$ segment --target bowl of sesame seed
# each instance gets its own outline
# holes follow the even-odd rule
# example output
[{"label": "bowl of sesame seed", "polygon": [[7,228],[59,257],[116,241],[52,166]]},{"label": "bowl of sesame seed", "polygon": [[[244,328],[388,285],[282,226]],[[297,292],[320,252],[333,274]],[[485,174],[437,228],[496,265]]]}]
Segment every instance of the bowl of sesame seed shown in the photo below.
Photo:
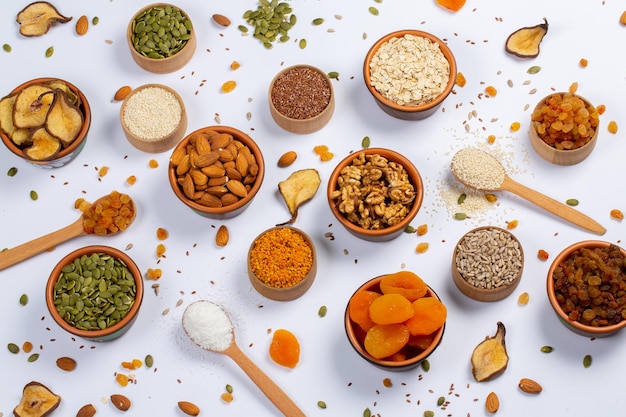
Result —
[{"label": "bowl of sesame seed", "polygon": [[417,120],[424,119],[434,114],[446,98],[451,93],[455,83],[457,70],[455,58],[452,52],[445,42],[432,34],[417,30],[401,30],[385,35],[374,43],[366,55],[363,68],[364,79],[366,86],[380,108],[389,115],[404,120]]},{"label": "bowl of sesame seed", "polygon": [[321,130],[330,120],[334,111],[334,91],[330,78],[319,69],[310,65],[296,65],[284,69],[278,73],[270,83],[268,98],[271,116],[280,127],[292,133],[306,134]]}]

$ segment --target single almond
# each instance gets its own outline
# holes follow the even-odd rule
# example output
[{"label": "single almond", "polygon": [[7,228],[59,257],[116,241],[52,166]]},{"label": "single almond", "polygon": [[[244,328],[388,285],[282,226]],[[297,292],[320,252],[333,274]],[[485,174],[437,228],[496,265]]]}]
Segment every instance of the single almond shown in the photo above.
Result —
[{"label": "single almond", "polygon": [[199,415],[200,411],[199,407],[194,404],[190,402],[184,401],[178,401],[178,406],[182,412],[188,415],[193,416],[197,416]]},{"label": "single almond", "polygon": [[213,14],[212,18],[217,24],[221,26],[226,27],[230,26],[231,22],[229,18],[220,14]]},{"label": "single almond", "polygon": [[487,397],[485,403],[486,411],[490,413],[494,413],[498,411],[499,407],[499,399],[497,395],[493,392],[490,392]]},{"label": "single almond", "polygon": [[113,405],[119,410],[123,411],[127,411],[131,406],[131,402],[126,396],[119,394],[113,394],[109,397]]},{"label": "single almond", "polygon": [[59,357],[56,361],[56,365],[61,369],[68,372],[73,371],[76,367],[76,361],[73,359],[69,357]]},{"label": "single almond", "polygon": [[82,407],[79,410],[76,415],[76,417],[93,417],[96,413],[96,408],[91,404],[87,404]]},{"label": "single almond", "polygon": [[228,244],[229,238],[229,233],[228,229],[225,225],[221,225],[218,229],[216,236],[216,245],[222,247],[226,246]]},{"label": "single almond", "polygon": [[620,22],[622,25],[626,25],[626,11],[625,11],[621,14],[620,18]]},{"label": "single almond", "polygon": [[125,99],[132,90],[133,89],[129,86],[121,86],[116,92],[114,96],[114,100],[117,101],[121,101]]},{"label": "single almond", "polygon": [[232,179],[234,180],[229,180],[226,184],[226,186],[231,193],[241,198],[243,198],[247,196],[247,190],[245,186],[241,181],[236,180]]},{"label": "single almond", "polygon": [[277,166],[282,168],[287,167],[294,163],[297,158],[297,153],[294,151],[289,151],[285,153],[278,159]]},{"label": "single almond", "polygon": [[76,23],[75,28],[76,33],[80,36],[84,35],[88,32],[89,24],[88,18],[84,15],[78,19]]},{"label": "single almond", "polygon": [[537,394],[541,392],[542,391],[542,387],[540,384],[533,380],[528,378],[522,378],[519,382],[519,387],[523,392],[531,394]]}]

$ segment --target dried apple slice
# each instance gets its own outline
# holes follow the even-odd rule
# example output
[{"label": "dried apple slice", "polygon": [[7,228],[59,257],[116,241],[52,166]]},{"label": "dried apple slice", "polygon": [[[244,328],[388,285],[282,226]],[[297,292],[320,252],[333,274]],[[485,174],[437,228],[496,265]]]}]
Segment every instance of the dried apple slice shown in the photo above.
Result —
[{"label": "dried apple slice", "polygon": [[533,58],[538,56],[540,51],[540,45],[548,30],[548,22],[544,17],[544,23],[530,27],[526,27],[519,29],[511,34],[507,39],[505,45],[506,52],[524,58]]},{"label": "dried apple slice", "polygon": [[290,224],[296,221],[299,206],[313,198],[317,191],[321,183],[321,179],[317,170],[311,168],[293,172],[287,179],[278,184],[279,191],[285,202],[291,215],[291,219],[282,224]]},{"label": "dried apple slice", "polygon": [[13,116],[14,104],[16,100],[17,94],[6,96],[0,99],[0,128],[7,136],[12,137],[13,134],[17,129],[13,123]]},{"label": "dried apple slice", "polygon": [[68,146],[76,139],[82,128],[84,119],[82,113],[79,108],[69,102],[68,98],[64,91],[60,89],[56,89],[43,95],[50,94],[55,97],[48,111],[45,121],[45,128],[51,135],[59,139],[64,147]]},{"label": "dried apple slice", "polygon": [[58,88],[64,91],[70,103],[79,106],[80,102],[79,96],[70,89],[69,85],[64,82],[60,80],[52,80],[45,84],[52,89],[56,89]]},{"label": "dried apple slice", "polygon": [[23,89],[17,96],[14,104],[13,119],[13,123],[16,128],[20,128],[27,129],[42,126],[45,122],[46,116],[53,99],[53,95],[43,94],[52,90],[48,87],[41,84],[33,84]]},{"label": "dried apple slice", "polygon": [[21,35],[29,37],[45,35],[55,22],[64,23],[71,21],[73,17],[67,17],[60,14],[54,5],[45,1],[38,1],[30,4],[17,14],[16,20],[20,26],[19,31]]},{"label": "dried apple slice", "polygon": [[45,417],[58,407],[61,401],[61,397],[53,392],[40,382],[33,381],[27,384],[26,384],[23,390],[22,397],[20,401],[13,411],[13,414],[17,417]]},{"label": "dried apple slice", "polygon": [[32,145],[25,149],[24,150],[24,155],[31,160],[40,161],[46,161],[54,158],[62,148],[62,144],[60,140],[53,136],[42,126],[33,130],[30,135],[30,139],[32,140]]}]

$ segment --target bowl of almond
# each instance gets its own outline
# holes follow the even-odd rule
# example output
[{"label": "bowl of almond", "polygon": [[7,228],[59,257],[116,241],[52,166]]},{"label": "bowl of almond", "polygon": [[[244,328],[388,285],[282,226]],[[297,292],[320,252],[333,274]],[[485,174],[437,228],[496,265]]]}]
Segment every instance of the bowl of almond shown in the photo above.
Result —
[{"label": "bowl of almond", "polygon": [[191,133],[181,140],[171,154],[168,170],[169,182],[174,193],[182,203],[200,215],[215,219],[225,219],[234,217],[240,214],[249,206],[261,187],[265,171],[264,159],[259,147],[251,137],[235,128],[220,125],[201,128]]}]

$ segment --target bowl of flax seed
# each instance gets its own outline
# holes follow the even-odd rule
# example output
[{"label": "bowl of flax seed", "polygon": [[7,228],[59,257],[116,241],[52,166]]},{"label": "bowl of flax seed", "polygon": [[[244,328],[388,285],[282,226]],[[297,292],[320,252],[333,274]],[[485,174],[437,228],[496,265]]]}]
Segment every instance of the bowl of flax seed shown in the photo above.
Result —
[{"label": "bowl of flax seed", "polygon": [[270,110],[273,119],[280,127],[292,133],[305,134],[317,131],[324,127],[330,120],[334,111],[334,91],[329,77],[322,71],[314,66],[306,65],[294,65],[279,72],[270,83],[268,95]]}]

